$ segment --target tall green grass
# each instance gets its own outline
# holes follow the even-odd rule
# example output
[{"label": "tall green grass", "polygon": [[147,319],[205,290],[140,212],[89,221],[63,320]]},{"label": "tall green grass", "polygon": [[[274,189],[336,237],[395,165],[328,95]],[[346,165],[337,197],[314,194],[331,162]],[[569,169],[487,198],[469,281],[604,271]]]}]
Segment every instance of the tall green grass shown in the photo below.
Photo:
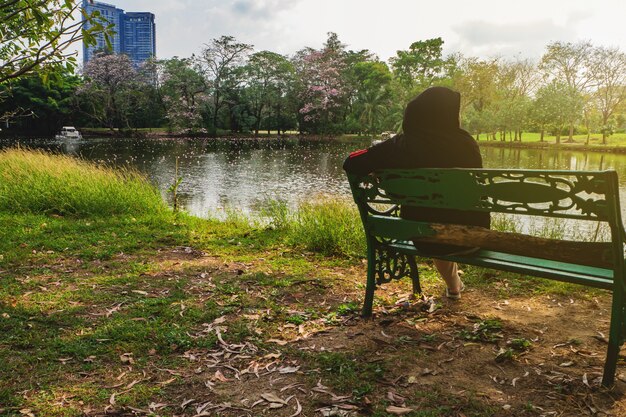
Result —
[{"label": "tall green grass", "polygon": [[344,256],[351,257],[364,256],[366,249],[366,242],[360,217],[355,204],[350,201],[321,196],[309,201],[302,201],[295,207],[291,207],[283,200],[267,200],[261,203],[253,213],[246,213],[230,208],[225,209],[219,216],[216,212],[212,217],[216,220],[232,225],[232,227],[241,228],[244,224],[252,228],[258,228],[262,227],[274,229],[281,234],[281,239],[285,244],[305,250],[331,256]]},{"label": "tall green grass", "polygon": [[21,214],[54,214],[81,217],[152,214],[161,215],[169,211],[158,190],[137,172],[127,169],[114,169],[98,166],[69,156],[49,154],[41,151],[21,149],[0,150],[0,211]]},{"label": "tall green grass", "polygon": [[289,227],[288,240],[292,245],[302,245],[308,250],[329,254],[355,256],[364,256],[366,248],[365,238],[360,216],[354,204],[347,201],[337,200],[327,198],[310,202],[301,203],[298,208]]}]

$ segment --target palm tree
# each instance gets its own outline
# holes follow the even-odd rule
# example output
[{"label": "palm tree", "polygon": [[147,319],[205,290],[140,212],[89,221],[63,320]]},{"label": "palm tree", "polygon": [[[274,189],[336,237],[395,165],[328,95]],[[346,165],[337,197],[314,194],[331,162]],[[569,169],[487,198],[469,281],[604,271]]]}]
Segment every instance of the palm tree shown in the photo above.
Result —
[{"label": "palm tree", "polygon": [[359,114],[359,121],[366,126],[366,133],[371,134],[375,133],[380,121],[388,107],[388,92],[382,89],[377,89],[379,90],[360,91],[357,97],[357,102],[360,109]]}]

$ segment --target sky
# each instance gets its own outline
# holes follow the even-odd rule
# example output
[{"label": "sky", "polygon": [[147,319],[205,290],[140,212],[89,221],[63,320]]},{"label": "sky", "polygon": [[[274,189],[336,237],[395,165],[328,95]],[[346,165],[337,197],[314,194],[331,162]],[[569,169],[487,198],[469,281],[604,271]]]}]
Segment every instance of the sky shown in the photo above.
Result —
[{"label": "sky", "polygon": [[554,41],[573,42],[588,40],[597,46],[617,47],[626,52],[626,0],[437,0],[386,0],[382,1],[366,0],[106,0],[126,11],[148,11],[156,14],[157,46],[157,58],[186,57],[199,53],[204,44],[223,35],[232,35],[239,41],[254,45],[255,51],[268,50],[289,56],[304,47],[321,48],[329,32],[337,33],[341,42],[352,50],[368,49],[385,61],[396,54],[396,50],[407,49],[415,41],[441,37],[444,41],[444,55],[459,52],[466,56],[487,58],[499,56],[512,59],[517,57],[536,59],[540,58],[547,44]]}]

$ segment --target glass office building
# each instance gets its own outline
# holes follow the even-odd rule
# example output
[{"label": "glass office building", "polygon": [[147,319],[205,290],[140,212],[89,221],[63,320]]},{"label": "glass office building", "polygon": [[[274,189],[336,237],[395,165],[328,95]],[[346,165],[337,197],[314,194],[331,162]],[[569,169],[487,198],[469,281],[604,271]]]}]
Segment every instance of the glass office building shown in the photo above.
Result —
[{"label": "glass office building", "polygon": [[114,24],[115,33],[111,39],[111,48],[108,49],[103,35],[97,35],[97,45],[86,46],[83,42],[83,63],[88,62],[97,53],[107,51],[118,54],[127,54],[133,63],[137,66],[156,55],[155,18],[154,14],[147,12],[127,12],[113,5],[92,0],[83,0],[83,7],[87,13],[97,10],[109,22]]},{"label": "glass office building", "polygon": [[122,41],[123,49],[123,53],[127,54],[136,66],[143,62],[154,56],[156,51],[155,26],[154,22],[155,18],[154,14],[147,12],[127,12],[123,18],[123,37]]}]

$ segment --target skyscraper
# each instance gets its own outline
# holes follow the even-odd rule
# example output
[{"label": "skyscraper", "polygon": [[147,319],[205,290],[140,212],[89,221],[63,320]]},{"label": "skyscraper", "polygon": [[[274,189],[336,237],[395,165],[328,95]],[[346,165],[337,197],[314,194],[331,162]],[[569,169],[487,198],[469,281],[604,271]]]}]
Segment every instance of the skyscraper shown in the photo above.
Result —
[{"label": "skyscraper", "polygon": [[122,41],[124,53],[128,54],[132,62],[137,65],[155,56],[156,48],[154,14],[147,12],[129,12],[124,15],[123,22],[123,37]]},{"label": "skyscraper", "polygon": [[83,60],[85,64],[98,52],[105,51],[120,54],[127,54],[133,63],[137,66],[156,55],[155,16],[148,12],[127,12],[113,5],[92,0],[83,0],[83,8],[88,13],[98,10],[102,17],[114,25],[114,33],[111,39],[111,48],[108,48],[103,35],[97,35],[97,44],[90,46],[83,44]]}]

